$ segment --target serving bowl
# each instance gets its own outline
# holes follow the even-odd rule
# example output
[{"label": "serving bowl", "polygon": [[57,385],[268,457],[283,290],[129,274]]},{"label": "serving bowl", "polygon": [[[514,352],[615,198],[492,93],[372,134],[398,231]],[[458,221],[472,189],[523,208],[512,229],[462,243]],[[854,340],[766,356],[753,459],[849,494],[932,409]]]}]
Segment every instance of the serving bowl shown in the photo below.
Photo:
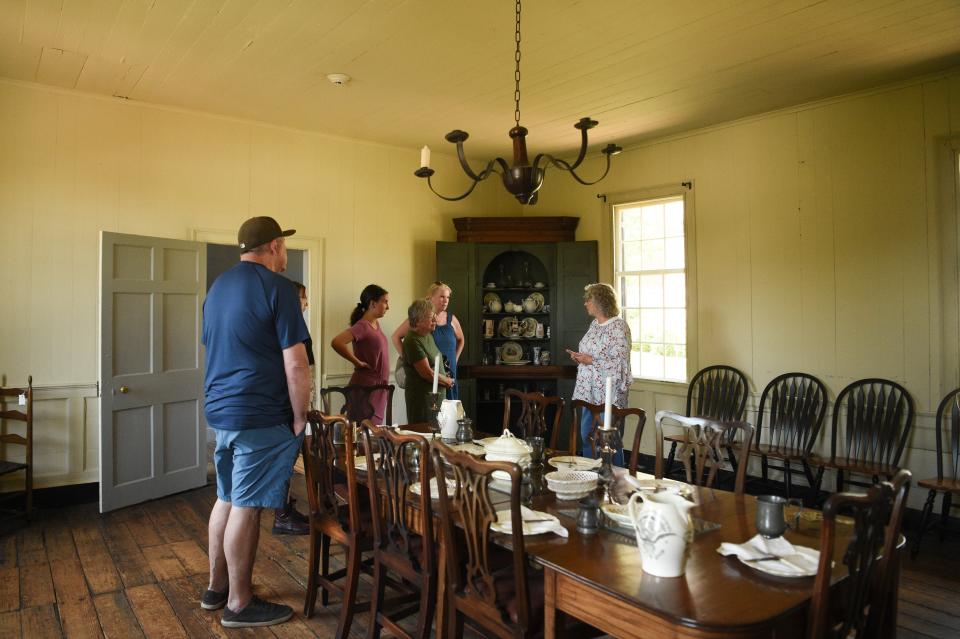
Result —
[{"label": "serving bowl", "polygon": [[599,476],[597,472],[587,471],[565,470],[547,473],[544,477],[550,490],[556,494],[557,499],[564,501],[577,500],[582,498],[596,490],[599,480]]}]

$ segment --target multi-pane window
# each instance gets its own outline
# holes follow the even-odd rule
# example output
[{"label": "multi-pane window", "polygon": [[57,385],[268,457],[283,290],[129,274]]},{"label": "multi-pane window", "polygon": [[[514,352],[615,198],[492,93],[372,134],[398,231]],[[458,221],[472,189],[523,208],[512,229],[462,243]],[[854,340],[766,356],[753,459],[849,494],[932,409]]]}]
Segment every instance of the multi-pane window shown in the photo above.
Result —
[{"label": "multi-pane window", "polygon": [[682,196],[675,196],[614,205],[615,276],[625,320],[629,323],[633,339],[631,363],[634,376],[646,379],[687,382],[686,287],[684,228],[684,200]]}]

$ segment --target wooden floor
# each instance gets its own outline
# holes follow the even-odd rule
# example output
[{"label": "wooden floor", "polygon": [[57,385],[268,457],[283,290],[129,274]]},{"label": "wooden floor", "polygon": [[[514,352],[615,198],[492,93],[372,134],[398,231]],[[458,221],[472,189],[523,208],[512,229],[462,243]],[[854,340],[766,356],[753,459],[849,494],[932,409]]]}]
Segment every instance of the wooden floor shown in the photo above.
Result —
[{"label": "wooden floor", "polygon": [[[94,504],[83,504],[53,511],[41,511],[32,525],[0,536],[0,637],[122,637],[333,637],[339,605],[321,608],[311,620],[300,615],[304,599],[307,537],[271,535],[272,517],[263,516],[260,549],[254,573],[255,589],[259,595],[286,603],[298,612],[290,622],[269,628],[226,631],[219,625],[220,613],[200,610],[197,599],[207,583],[206,521],[215,496],[214,486],[207,487],[100,516]],[[960,637],[960,540],[955,537],[939,544],[935,533],[929,535],[918,561],[905,563],[901,585],[899,637]],[[365,637],[368,614],[362,613],[356,618],[350,636]],[[363,579],[360,596],[369,594],[369,582]],[[302,481],[298,485],[303,510]]]}]

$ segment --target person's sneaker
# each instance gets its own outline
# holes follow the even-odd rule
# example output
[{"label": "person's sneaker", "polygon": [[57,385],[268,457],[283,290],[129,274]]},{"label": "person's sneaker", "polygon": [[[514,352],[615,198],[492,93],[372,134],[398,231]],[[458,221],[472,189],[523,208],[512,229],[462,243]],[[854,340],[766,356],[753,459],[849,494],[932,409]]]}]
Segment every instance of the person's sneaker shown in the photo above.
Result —
[{"label": "person's sneaker", "polygon": [[305,535],[309,534],[309,521],[307,517],[296,510],[293,505],[296,500],[290,500],[283,509],[275,509],[275,516],[272,530],[273,534],[284,534]]},{"label": "person's sneaker", "polygon": [[201,600],[201,607],[206,610],[219,610],[225,606],[228,598],[228,591],[222,592],[223,593],[207,589],[203,594]]},{"label": "person's sneaker", "polygon": [[225,607],[221,621],[221,625],[228,628],[238,628],[268,626],[282,623],[290,619],[293,613],[292,607],[265,601],[254,595],[248,604],[239,612],[235,612]]}]

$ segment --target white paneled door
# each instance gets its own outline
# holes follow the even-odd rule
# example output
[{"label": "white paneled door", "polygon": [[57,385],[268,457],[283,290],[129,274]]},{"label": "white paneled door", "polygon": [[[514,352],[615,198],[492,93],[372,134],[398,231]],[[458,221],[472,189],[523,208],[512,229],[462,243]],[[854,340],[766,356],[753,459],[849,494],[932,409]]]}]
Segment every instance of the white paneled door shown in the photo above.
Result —
[{"label": "white paneled door", "polygon": [[102,232],[101,236],[100,365],[101,397],[100,450],[100,511],[105,512],[206,484],[205,424],[202,411],[203,363],[200,341],[202,308],[206,277],[206,249],[203,243]]}]

